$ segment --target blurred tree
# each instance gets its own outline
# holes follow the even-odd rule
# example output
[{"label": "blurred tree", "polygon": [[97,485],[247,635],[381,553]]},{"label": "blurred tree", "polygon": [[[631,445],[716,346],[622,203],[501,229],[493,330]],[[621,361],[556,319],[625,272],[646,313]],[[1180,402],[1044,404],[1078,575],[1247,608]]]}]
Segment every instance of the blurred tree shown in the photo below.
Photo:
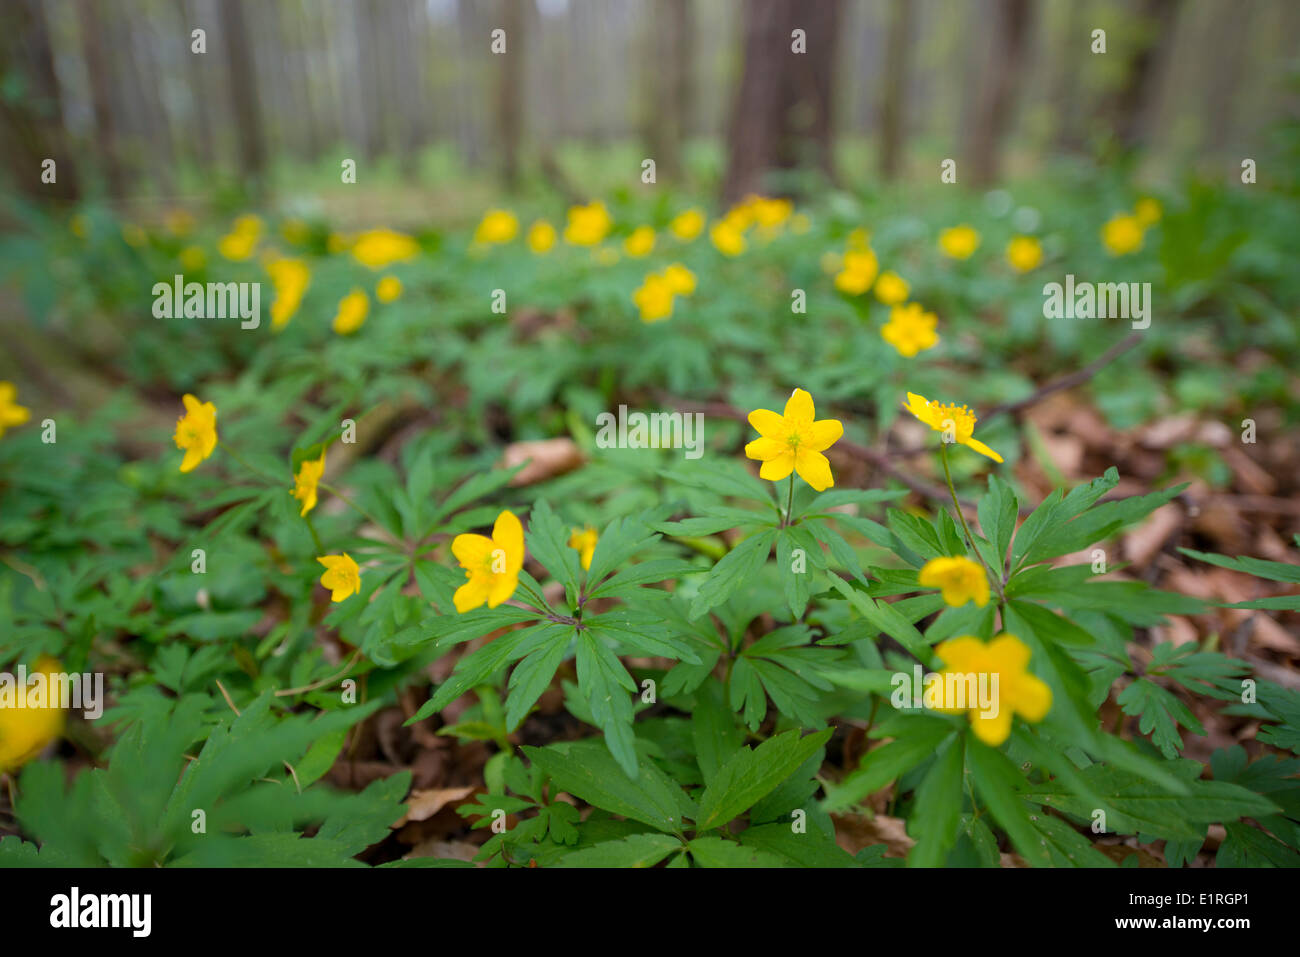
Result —
[{"label": "blurred tree", "polygon": [[517,188],[519,177],[519,152],[523,115],[522,102],[524,94],[523,85],[524,70],[523,66],[525,26],[527,15],[526,4],[532,0],[502,0],[503,8],[501,22],[506,35],[506,52],[495,56],[499,61],[497,100],[497,126],[501,158],[501,174],[505,187],[512,191]]},{"label": "blurred tree", "polygon": [[[24,192],[36,196],[74,200],[79,194],[78,172],[75,168],[63,125],[63,109],[45,17],[38,0],[13,0],[5,6],[0,25],[0,77],[3,81],[3,92],[0,96],[0,125],[6,142],[5,157],[15,185]],[[56,160],[56,181],[50,184],[41,182],[42,162],[48,158]]]},{"label": "blurred tree", "polygon": [[650,156],[656,160],[657,174],[671,178],[678,178],[682,171],[681,149],[690,125],[690,109],[693,93],[691,75],[694,52],[692,13],[689,0],[665,0],[647,8],[651,42],[646,44],[649,94],[645,114],[645,138]]},{"label": "blurred tree", "polygon": [[1055,134],[1055,147],[1064,152],[1077,152],[1084,144],[1084,126],[1079,113],[1079,94],[1084,53],[1089,49],[1090,33],[1084,15],[1086,6],[1083,0],[1077,0],[1069,5],[1064,35],[1061,42],[1054,100],[1057,123]]},{"label": "blurred tree", "polygon": [[223,34],[232,110],[235,118],[235,134],[237,139],[239,171],[247,187],[254,187],[259,183],[265,164],[265,149],[254,62],[245,19],[244,0],[224,0],[218,6],[220,28]]},{"label": "blurred tree", "polygon": [[973,79],[978,85],[978,95],[966,150],[967,159],[971,173],[970,182],[977,187],[992,184],[998,178],[1001,142],[1007,130],[1016,99],[1017,84],[1021,82],[1031,18],[1031,0],[998,0],[993,6],[993,49],[989,68]]},{"label": "blurred tree", "polygon": [[93,112],[95,152],[103,166],[109,192],[113,196],[123,196],[126,186],[125,177],[118,149],[111,95],[114,87],[108,64],[103,53],[104,26],[99,16],[99,0],[80,0],[77,6],[83,58],[89,84]]},{"label": "blurred tree", "polygon": [[[769,170],[813,166],[833,180],[833,62],[842,9],[841,0],[817,0],[808,4],[789,0],[751,0],[743,5],[744,66],[730,121],[728,161],[722,191],[723,202],[731,203],[750,193],[762,193],[764,174]],[[807,52],[795,52],[794,30],[802,30]]]},{"label": "blurred tree", "polygon": [[1121,147],[1127,150],[1135,147],[1142,139],[1158,89],[1158,80],[1163,73],[1174,46],[1174,37],[1182,0],[1142,0],[1130,28],[1135,39],[1123,82],[1103,106],[1103,119],[1114,132]]},{"label": "blurred tree", "polygon": [[880,146],[878,155],[880,176],[885,179],[892,179],[897,176],[902,159],[905,135],[904,120],[914,5],[913,0],[892,0],[890,15],[888,40],[885,53],[884,75],[881,84],[879,103]]}]

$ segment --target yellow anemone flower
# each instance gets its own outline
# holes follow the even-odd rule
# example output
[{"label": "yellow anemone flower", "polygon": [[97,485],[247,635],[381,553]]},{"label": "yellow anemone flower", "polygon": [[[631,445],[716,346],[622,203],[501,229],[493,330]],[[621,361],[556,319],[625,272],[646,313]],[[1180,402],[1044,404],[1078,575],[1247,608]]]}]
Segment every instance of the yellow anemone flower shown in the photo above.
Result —
[{"label": "yellow anemone flower", "polygon": [[953,259],[965,260],[975,252],[980,243],[979,233],[972,227],[966,224],[961,224],[942,231],[939,238],[939,245],[944,254]]},{"label": "yellow anemone flower", "polygon": [[548,252],[555,244],[557,237],[556,229],[548,222],[544,220],[538,220],[531,225],[526,236],[526,242],[530,250],[538,255]]},{"label": "yellow anemone flower", "polygon": [[1041,244],[1037,238],[1029,236],[1015,236],[1010,241],[1006,249],[1006,258],[1009,264],[1017,271],[1022,273],[1035,269],[1040,263],[1043,255]]},{"label": "yellow anemone flower", "polygon": [[0,437],[2,437],[7,429],[27,422],[30,417],[30,410],[16,403],[16,386],[10,381],[0,381]]},{"label": "yellow anemone flower", "polygon": [[179,469],[183,473],[188,473],[209,457],[215,449],[218,439],[216,428],[217,410],[212,402],[201,403],[194,395],[186,393],[183,397],[185,413],[179,420],[174,435],[175,445],[186,452]]},{"label": "yellow anemone flower", "polygon": [[581,246],[595,246],[603,240],[612,226],[612,220],[604,204],[597,200],[583,206],[574,206],[569,209],[564,238],[568,244]]},{"label": "yellow anemone flower", "polygon": [[664,269],[663,276],[670,288],[675,294],[690,295],[695,291],[697,284],[695,274],[681,263],[673,263]]},{"label": "yellow anemone flower", "polygon": [[762,436],[745,446],[746,457],[763,462],[759,477],[776,482],[795,472],[817,491],[822,491],[834,485],[829,461],[823,452],[839,440],[843,433],[842,423],[834,419],[815,421],[814,400],[806,390],[796,388],[787,402],[783,414],[764,409],[753,410],[748,417],[749,422]]},{"label": "yellow anemone flower", "polygon": [[703,210],[696,207],[692,207],[680,213],[672,219],[669,225],[669,229],[676,238],[684,242],[690,242],[697,238],[703,230],[706,222]]},{"label": "yellow anemone flower", "polygon": [[973,438],[973,431],[977,418],[967,407],[928,400],[922,396],[908,392],[906,409],[919,420],[930,426],[933,430],[945,433],[945,441],[965,445],[999,463],[1003,462],[1003,457],[983,443]]},{"label": "yellow anemone flower", "polygon": [[206,265],[207,255],[201,247],[196,245],[190,245],[185,247],[179,252],[178,259],[184,269],[193,272],[201,270]]},{"label": "yellow anemone flower", "polygon": [[873,292],[878,301],[887,306],[893,306],[900,305],[906,301],[910,293],[910,284],[895,271],[889,270],[880,274],[875,283]]},{"label": "yellow anemone flower", "polygon": [[409,260],[415,257],[419,251],[419,245],[415,239],[405,234],[385,228],[368,231],[360,234],[352,245],[351,253],[358,262],[373,270],[377,270],[397,262]]},{"label": "yellow anemone flower", "polygon": [[1031,650],[1016,636],[1004,632],[987,644],[972,636],[962,636],[945,641],[934,650],[945,668],[935,680],[936,685],[944,681],[944,675],[973,676],[978,688],[980,676],[986,676],[987,686],[994,693],[988,707],[982,707],[980,702],[943,701],[938,710],[953,713],[969,711],[972,730],[980,740],[992,747],[1000,746],[1009,737],[1013,714],[1032,722],[1042,721],[1052,706],[1052,692],[1047,684],[1028,671]]},{"label": "yellow anemone flower", "polygon": [[318,498],[318,486],[323,474],[325,466],[325,452],[322,451],[320,458],[316,460],[303,460],[295,477],[295,487],[291,492],[292,496],[303,502],[300,516],[304,516],[316,506]]},{"label": "yellow anemone flower", "polygon": [[365,321],[369,311],[369,298],[361,288],[355,288],[340,301],[338,311],[331,326],[335,332],[341,335],[351,334],[361,327]]},{"label": "yellow anemone flower", "polygon": [[649,323],[663,320],[671,317],[674,298],[674,289],[672,283],[662,275],[651,273],[646,276],[642,285],[634,291],[632,298],[640,313],[640,317],[643,322]]},{"label": "yellow anemone flower", "polygon": [[462,613],[478,607],[486,602],[489,608],[495,608],[510,598],[516,590],[525,555],[523,528],[519,520],[511,511],[503,510],[496,519],[491,537],[474,534],[463,534],[456,536],[452,543],[452,552],[466,573],[468,581],[455,592],[454,603],[458,612]]},{"label": "yellow anemone flower", "polygon": [[1162,207],[1160,202],[1152,197],[1143,197],[1135,204],[1134,214],[1139,223],[1145,228],[1152,226],[1162,218]]},{"label": "yellow anemone flower", "polygon": [[568,546],[579,551],[582,569],[589,569],[598,539],[598,534],[595,529],[587,525],[583,530],[574,530],[568,542]]},{"label": "yellow anemone flower", "polygon": [[950,606],[959,607],[973,600],[978,607],[984,607],[989,601],[990,592],[987,574],[981,565],[965,557],[953,556],[931,559],[921,569],[917,578],[921,586],[939,588],[945,603]]},{"label": "yellow anemone flower", "polygon": [[275,297],[271,309],[272,325],[274,329],[281,329],[298,310],[303,296],[310,282],[310,269],[302,259],[274,259],[266,267],[275,291]]},{"label": "yellow anemone flower", "polygon": [[1110,219],[1102,228],[1101,237],[1104,245],[1112,256],[1127,255],[1140,249],[1143,244],[1144,228],[1137,216],[1126,214],[1118,214]]},{"label": "yellow anemone flower", "polygon": [[390,303],[399,298],[403,290],[403,284],[397,277],[389,275],[382,278],[377,285],[375,293],[376,299],[382,303]]},{"label": "yellow anemone flower", "polygon": [[647,256],[653,251],[655,244],[655,231],[649,226],[643,225],[635,229],[624,241],[624,249],[628,256],[634,258],[641,258]]},{"label": "yellow anemone flower", "polygon": [[331,591],[331,601],[337,603],[360,591],[360,570],[358,565],[346,552],[341,555],[329,555],[317,557],[317,561],[327,569],[320,577],[321,585]]},{"label": "yellow anemone flower", "polygon": [[869,248],[852,248],[844,253],[841,270],[835,277],[834,282],[836,289],[848,295],[862,295],[870,288],[877,275],[878,265],[876,254]]},{"label": "yellow anemone flower", "polygon": [[28,679],[28,687],[14,687],[14,695],[23,697],[23,707],[0,704],[0,773],[15,770],[38,755],[61,734],[64,724],[64,710],[48,701],[35,707],[27,696],[31,684],[38,673],[44,675],[47,689],[50,685],[50,677],[63,670],[61,664],[51,656],[42,656],[35,662]]},{"label": "yellow anemone flower", "polygon": [[910,303],[892,308],[889,321],[880,329],[881,337],[905,357],[913,357],[919,352],[934,347],[940,339],[935,331],[938,317],[933,313],[924,311],[918,303]]},{"label": "yellow anemone flower", "polygon": [[724,255],[733,258],[742,254],[746,248],[746,241],[743,234],[743,229],[727,218],[714,222],[710,228],[710,239],[715,248]]},{"label": "yellow anemone flower", "polygon": [[475,243],[486,244],[502,244],[511,241],[518,232],[518,221],[514,214],[506,210],[492,209],[486,213],[476,229],[473,239]]}]

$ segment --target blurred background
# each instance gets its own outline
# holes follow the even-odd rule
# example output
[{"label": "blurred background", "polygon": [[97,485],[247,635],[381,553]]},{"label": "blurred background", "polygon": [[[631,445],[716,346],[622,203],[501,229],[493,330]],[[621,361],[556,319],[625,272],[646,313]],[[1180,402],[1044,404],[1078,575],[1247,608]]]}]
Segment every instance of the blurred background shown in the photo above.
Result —
[{"label": "blurred background", "polygon": [[[1149,175],[1192,165],[1222,176],[1269,148],[1264,135],[1296,110],[1295,63],[1300,50],[1300,3],[1290,0],[497,0],[8,0],[0,10],[0,100],[7,175],[21,193],[70,201],[92,196],[209,200],[338,185],[342,158],[358,161],[357,191],[334,191],[333,203],[360,202],[371,214],[472,217],[501,192],[539,186],[578,201],[614,184],[636,184],[642,156],[656,158],[658,179],[702,189],[728,203],[750,191],[792,191],[772,170],[814,169],[837,185],[861,189],[886,178],[933,184],[943,157],[959,158],[959,183],[979,187],[1060,157],[1105,164],[1138,149]],[[58,159],[58,184],[42,183],[37,172],[46,156]],[[788,56],[793,29],[806,30],[806,56]],[[508,56],[491,53],[495,29],[506,31]],[[412,206],[410,185],[427,189],[426,205]]]}]

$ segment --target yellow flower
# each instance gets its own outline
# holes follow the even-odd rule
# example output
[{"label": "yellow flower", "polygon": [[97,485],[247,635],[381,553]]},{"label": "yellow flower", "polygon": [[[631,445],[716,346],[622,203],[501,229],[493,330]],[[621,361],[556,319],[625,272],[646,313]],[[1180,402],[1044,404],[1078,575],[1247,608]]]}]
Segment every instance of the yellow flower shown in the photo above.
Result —
[{"label": "yellow flower", "polygon": [[900,305],[906,301],[910,293],[910,284],[893,270],[882,272],[875,283],[873,291],[877,300],[886,305],[891,306]]},{"label": "yellow flower", "polygon": [[238,217],[232,227],[232,231],[219,241],[218,252],[229,261],[244,261],[251,258],[261,234],[262,222],[257,216],[249,214]]},{"label": "yellow flower", "polygon": [[862,227],[857,227],[850,232],[846,239],[846,247],[851,250],[864,251],[869,249],[870,237],[870,232]]},{"label": "yellow flower", "polygon": [[130,223],[122,224],[121,233],[124,241],[130,246],[137,248],[144,246],[147,241],[147,235],[144,229],[136,224]]},{"label": "yellow flower", "polygon": [[456,536],[452,543],[452,552],[466,573],[468,581],[457,590],[454,596],[455,608],[461,613],[478,607],[486,602],[489,608],[495,608],[510,598],[516,589],[524,558],[524,535],[520,521],[513,513],[503,510],[497,518],[490,538],[475,534],[463,534]]},{"label": "yellow flower", "polygon": [[16,403],[16,386],[10,381],[0,381],[0,437],[2,437],[7,429],[27,422],[30,417],[30,412],[27,408]]},{"label": "yellow flower", "polygon": [[669,225],[669,229],[676,238],[684,242],[690,242],[697,238],[702,232],[706,222],[704,212],[697,207],[692,207],[680,213],[672,219]]},{"label": "yellow flower", "polygon": [[42,705],[33,707],[27,695],[36,674],[45,675],[47,693],[52,684],[51,677],[62,671],[61,663],[49,656],[41,656],[35,663],[28,676],[28,687],[14,687],[14,694],[23,698],[23,706],[8,707],[0,704],[0,773],[14,771],[38,755],[61,734],[64,724],[64,710],[60,707],[55,707],[47,698]]},{"label": "yellow flower", "polygon": [[921,586],[939,588],[946,604],[956,608],[973,600],[978,607],[984,607],[989,601],[990,592],[987,574],[981,565],[965,557],[940,557],[928,561],[919,572],[918,581]]},{"label": "yellow flower", "polygon": [[377,285],[375,293],[376,299],[382,303],[389,303],[394,301],[402,294],[403,288],[402,281],[393,275],[383,276]]},{"label": "yellow flower", "polygon": [[332,325],[334,331],[341,335],[351,334],[361,327],[367,317],[369,310],[369,300],[364,290],[355,287],[350,293],[343,297],[339,304],[339,308]]},{"label": "yellow flower", "polygon": [[965,260],[973,254],[980,244],[980,236],[974,228],[966,224],[962,224],[942,231],[939,238],[939,244],[943,252],[951,258]]},{"label": "yellow flower", "polygon": [[691,295],[696,289],[696,278],[693,272],[680,263],[673,263],[664,269],[663,276],[673,293],[681,295]]},{"label": "yellow flower", "polygon": [[724,215],[723,220],[737,231],[742,232],[748,229],[754,223],[754,203],[759,198],[752,194],[735,205]]},{"label": "yellow flower", "polygon": [[598,539],[598,534],[594,528],[588,526],[581,530],[574,530],[568,542],[568,546],[579,551],[582,569],[589,569]]},{"label": "yellow flower", "polygon": [[917,302],[891,308],[890,320],[881,328],[881,337],[905,357],[913,357],[919,352],[934,347],[940,339],[934,330],[938,319],[934,313],[924,311]]},{"label": "yellow flower", "polygon": [[360,570],[358,564],[345,552],[341,555],[329,555],[317,557],[317,561],[327,569],[320,577],[321,585],[330,590],[332,602],[340,602],[360,591]]},{"label": "yellow flower", "polygon": [[194,224],[194,217],[189,211],[182,208],[172,208],[164,215],[164,225],[171,234],[178,237],[186,236],[192,231]]},{"label": "yellow flower", "polygon": [[604,204],[599,201],[594,201],[584,206],[574,206],[569,209],[566,226],[564,232],[564,238],[567,243],[580,246],[595,246],[603,240],[612,226],[612,221]]},{"label": "yellow flower", "polygon": [[1030,236],[1015,236],[1010,241],[1006,249],[1006,259],[1015,270],[1022,273],[1032,270],[1040,264],[1043,255],[1041,244],[1037,238]]},{"label": "yellow flower", "polygon": [[286,241],[294,245],[304,245],[310,238],[310,228],[306,222],[297,218],[291,218],[285,220],[281,225],[281,234]]},{"label": "yellow flower", "polygon": [[554,245],[558,236],[555,229],[549,222],[543,220],[537,220],[531,226],[526,237],[526,243],[531,251],[538,254],[547,253]]},{"label": "yellow flower", "polygon": [[790,223],[791,231],[798,235],[806,234],[811,228],[812,224],[811,218],[806,213],[797,213],[792,216]]},{"label": "yellow flower", "polygon": [[[1052,706],[1052,692],[1047,684],[1027,670],[1031,652],[1021,640],[1009,633],[1002,633],[986,644],[973,636],[962,636],[943,642],[934,651],[946,667],[934,683],[942,682],[944,675],[974,676],[977,689],[981,682],[979,676],[986,675],[987,688],[993,693],[989,707],[984,708],[979,701],[945,701],[938,710],[953,712],[969,711],[971,727],[978,738],[989,746],[998,747],[1010,736],[1013,714],[1032,722],[1042,721]],[[956,687],[970,687],[969,680]]]},{"label": "yellow flower", "polygon": [[272,325],[274,329],[281,329],[298,310],[310,280],[310,269],[302,259],[283,258],[270,261],[266,267],[275,291],[275,298],[271,307]]},{"label": "yellow flower", "polygon": [[1159,201],[1152,197],[1143,197],[1135,204],[1134,214],[1139,223],[1145,228],[1152,226],[1162,218],[1162,207]]},{"label": "yellow flower", "polygon": [[945,432],[945,442],[948,434],[952,436],[952,441],[967,446],[999,463],[1004,460],[1000,455],[982,442],[973,438],[973,430],[978,418],[965,406],[947,405],[926,399],[922,396],[908,392],[906,410],[936,431]]},{"label": "yellow flower", "polygon": [[787,402],[783,414],[763,409],[753,410],[747,419],[762,437],[749,443],[745,447],[746,457],[763,462],[759,477],[771,481],[778,481],[795,472],[818,492],[834,485],[829,460],[822,453],[840,439],[843,433],[842,422],[832,419],[815,421],[815,409],[811,395],[805,390],[796,388]]},{"label": "yellow flower", "polygon": [[1141,248],[1144,236],[1144,230],[1141,222],[1135,215],[1117,214],[1104,225],[1101,234],[1102,242],[1113,256],[1127,255]]},{"label": "yellow flower", "polygon": [[856,296],[865,293],[871,286],[876,277],[878,266],[877,256],[870,248],[863,249],[850,249],[844,253],[842,269],[836,276],[834,281],[836,289],[846,294]]},{"label": "yellow flower", "polygon": [[828,250],[822,254],[819,260],[820,267],[825,274],[833,276],[837,274],[843,269],[844,257],[840,252],[833,250]]},{"label": "yellow flower", "polygon": [[746,250],[746,241],[743,234],[743,227],[738,226],[728,218],[714,222],[710,228],[710,239],[715,248],[724,255],[731,257],[737,257]]},{"label": "yellow flower", "polygon": [[183,248],[177,256],[184,270],[199,271],[206,265],[207,258],[205,251],[197,245],[191,245]]},{"label": "yellow flower", "polygon": [[664,320],[671,316],[673,307],[674,290],[670,281],[661,274],[651,273],[646,276],[642,285],[635,290],[632,297],[634,304],[639,308],[641,321],[648,323]]},{"label": "yellow flower", "polygon": [[643,225],[635,229],[624,241],[624,248],[628,256],[634,258],[641,258],[648,255],[653,251],[655,243],[655,231],[649,226]]},{"label": "yellow flower", "polygon": [[353,257],[360,263],[373,270],[378,270],[397,262],[410,260],[419,253],[419,245],[415,239],[405,234],[385,228],[364,232],[356,238],[351,250]]},{"label": "yellow flower", "polygon": [[793,214],[793,203],[788,199],[758,197],[751,201],[751,208],[754,220],[761,227],[772,228],[782,224]]},{"label": "yellow flower", "polygon": [[188,473],[209,457],[215,449],[218,439],[216,428],[217,410],[212,402],[201,403],[194,395],[186,393],[183,397],[185,413],[179,420],[174,435],[175,445],[186,452],[179,469],[183,473]]},{"label": "yellow flower", "polygon": [[291,492],[292,496],[302,502],[301,516],[305,516],[316,506],[318,498],[318,486],[323,474],[325,466],[325,454],[323,450],[318,460],[303,460],[295,477],[295,487]]},{"label": "yellow flower", "polygon": [[326,243],[327,251],[332,254],[340,253],[349,249],[352,241],[348,236],[336,232],[332,232],[328,234]]},{"label": "yellow flower", "polygon": [[514,214],[508,211],[499,209],[491,209],[486,213],[476,229],[473,238],[475,243],[488,244],[502,244],[511,241],[516,235],[518,231],[518,221]]}]

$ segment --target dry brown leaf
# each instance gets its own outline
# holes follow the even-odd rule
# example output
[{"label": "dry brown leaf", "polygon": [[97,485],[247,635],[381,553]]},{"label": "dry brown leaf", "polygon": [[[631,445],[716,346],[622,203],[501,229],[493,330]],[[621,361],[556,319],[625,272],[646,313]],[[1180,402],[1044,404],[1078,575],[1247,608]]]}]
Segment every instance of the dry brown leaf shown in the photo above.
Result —
[{"label": "dry brown leaf", "polygon": [[530,485],[566,473],[581,466],[584,460],[581,450],[571,438],[560,437],[551,439],[515,442],[505,448],[502,463],[503,468],[513,468],[527,462],[518,474],[511,480],[510,485],[514,487]]},{"label": "dry brown leaf", "polygon": [[407,811],[393,827],[399,827],[411,821],[426,821],[444,807],[455,802],[460,801],[472,794],[475,790],[474,785],[464,787],[436,788],[424,790],[413,790],[407,801]]},{"label": "dry brown leaf", "polygon": [[1145,568],[1171,537],[1176,534],[1183,522],[1183,509],[1175,503],[1169,503],[1158,508],[1138,526],[1123,536],[1123,551],[1125,558],[1139,568]]},{"label": "dry brown leaf", "polygon": [[878,815],[871,818],[854,814],[831,815],[836,829],[836,839],[839,846],[851,855],[855,855],[864,848],[882,843],[887,846],[886,857],[905,857],[916,841],[906,835],[905,821],[901,818]]}]

